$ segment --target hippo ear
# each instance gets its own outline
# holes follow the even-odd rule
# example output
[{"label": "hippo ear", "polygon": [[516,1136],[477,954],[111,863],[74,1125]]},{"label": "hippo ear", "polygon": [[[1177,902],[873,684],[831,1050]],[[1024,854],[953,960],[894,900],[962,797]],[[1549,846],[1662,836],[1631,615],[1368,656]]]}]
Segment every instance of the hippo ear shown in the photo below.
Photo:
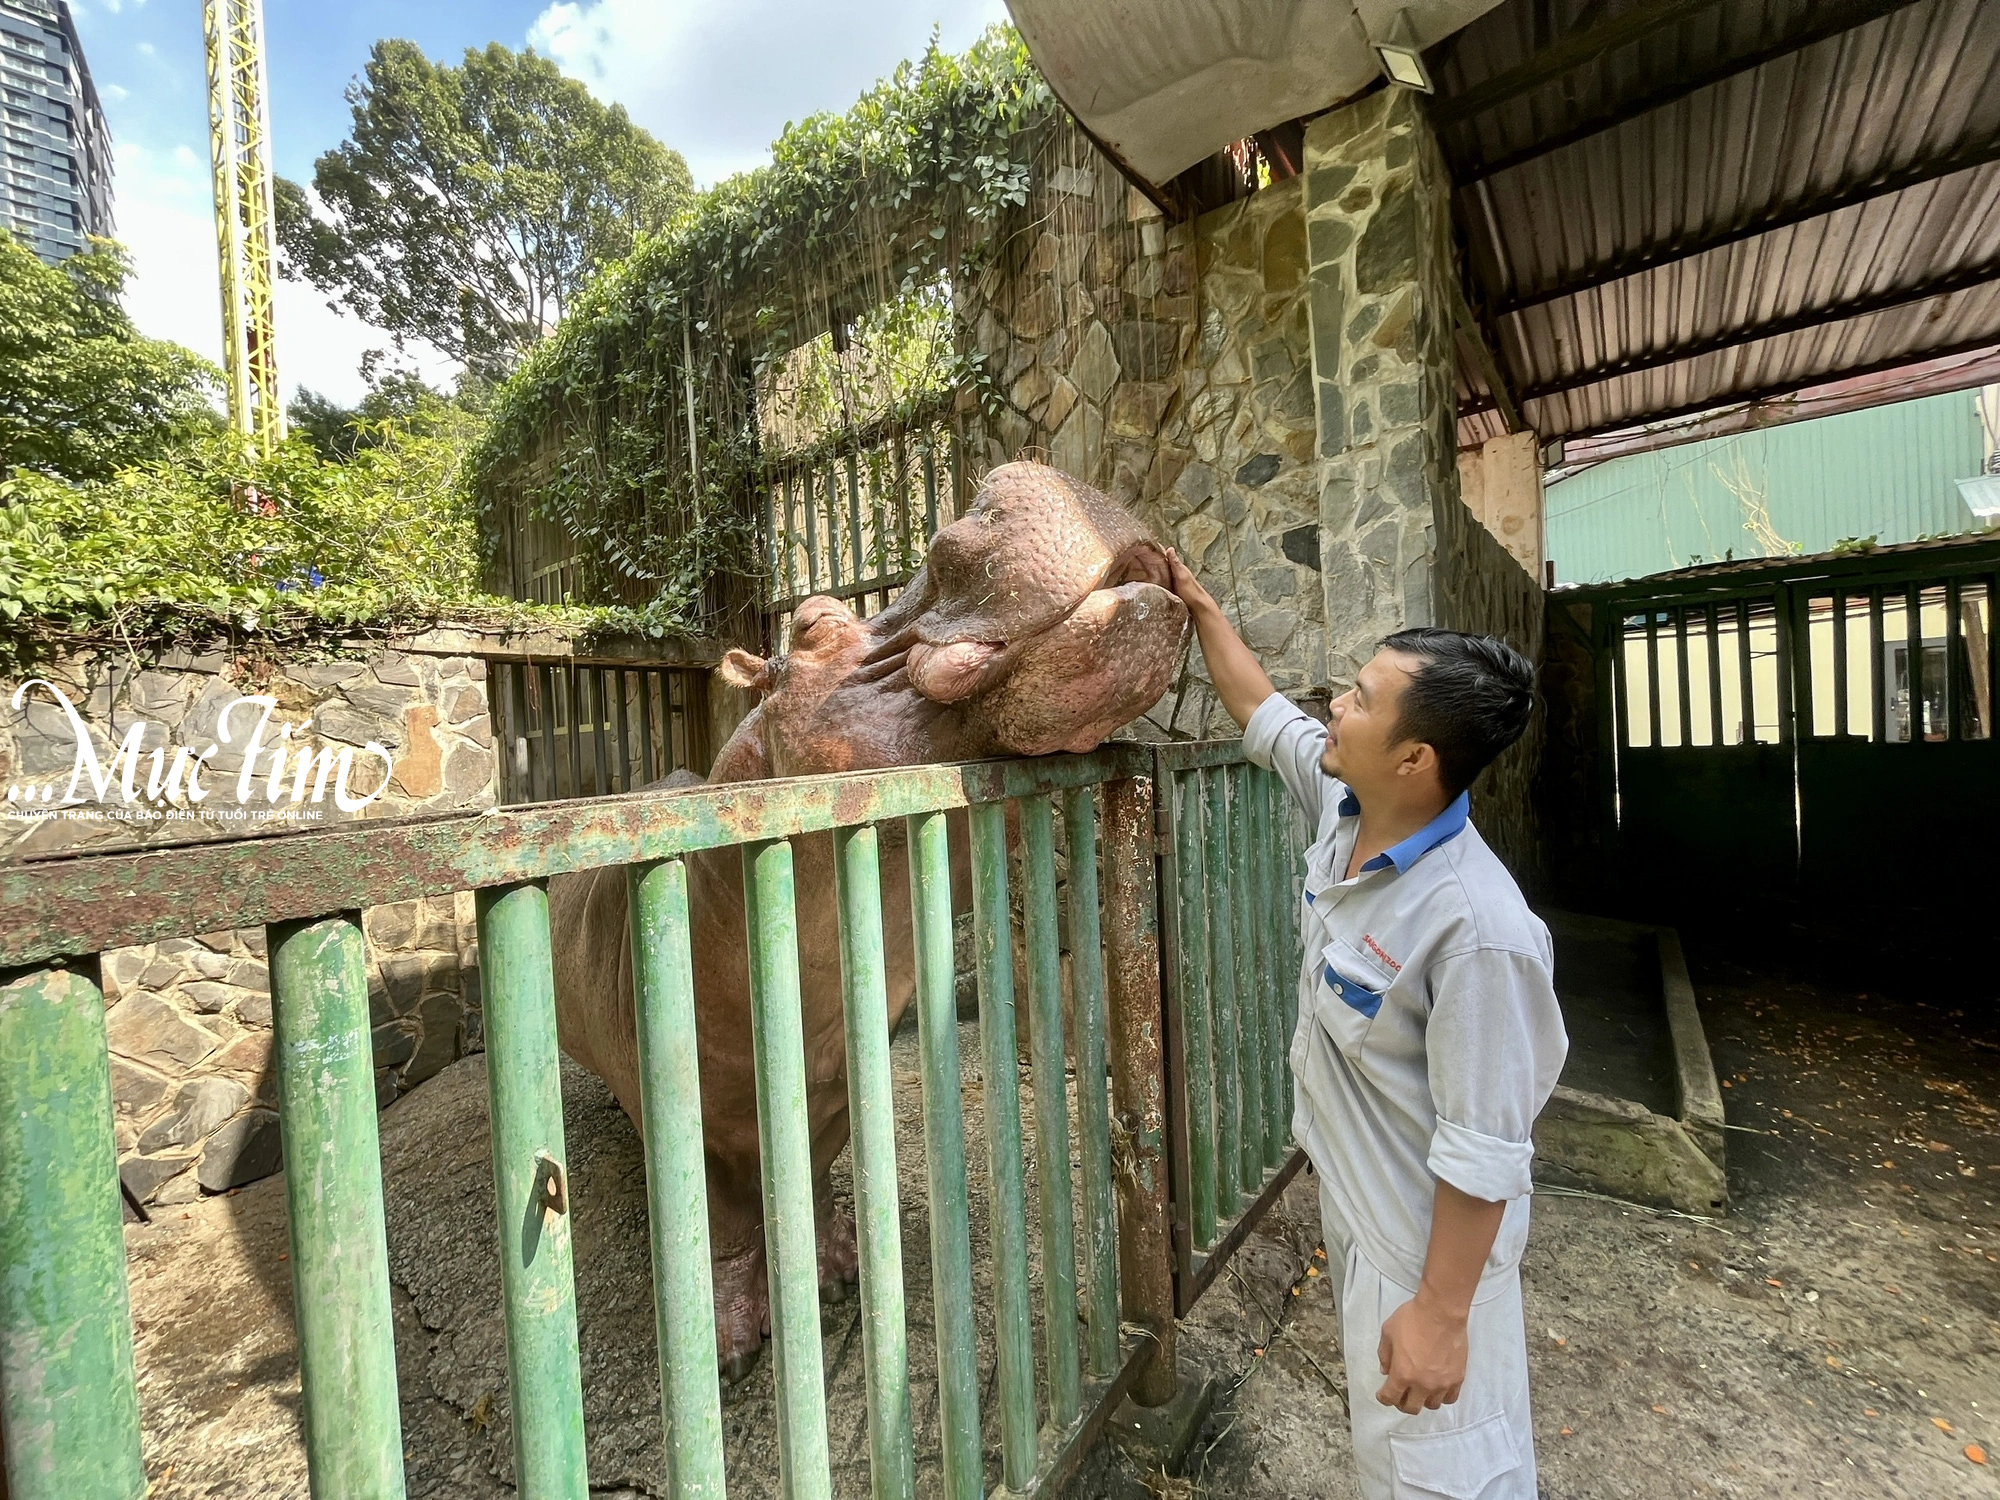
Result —
[{"label": "hippo ear", "polygon": [[717,670],[723,680],[736,687],[761,693],[771,689],[773,675],[771,662],[739,648],[731,648],[725,655]]}]

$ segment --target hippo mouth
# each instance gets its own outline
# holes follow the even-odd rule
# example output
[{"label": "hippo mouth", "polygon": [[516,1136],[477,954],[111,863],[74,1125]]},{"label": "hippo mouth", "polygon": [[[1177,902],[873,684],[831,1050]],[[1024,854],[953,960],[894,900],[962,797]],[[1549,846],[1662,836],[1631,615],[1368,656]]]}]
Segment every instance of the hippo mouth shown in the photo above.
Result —
[{"label": "hippo mouth", "polygon": [[1046,607],[1021,630],[999,638],[924,639],[933,620],[921,620],[907,658],[908,679],[922,696],[939,704],[965,704],[988,723],[1004,748],[1021,755],[1089,751],[1158,701],[1171,677],[1188,618],[1184,604],[1162,585],[1168,575],[1163,554],[1147,540],[1129,547],[1050,621]]}]

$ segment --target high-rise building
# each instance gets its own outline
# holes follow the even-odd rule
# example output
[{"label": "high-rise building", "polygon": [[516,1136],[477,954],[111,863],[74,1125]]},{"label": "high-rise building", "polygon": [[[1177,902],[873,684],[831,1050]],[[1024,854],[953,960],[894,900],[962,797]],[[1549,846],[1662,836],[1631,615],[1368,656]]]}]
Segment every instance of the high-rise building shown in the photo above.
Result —
[{"label": "high-rise building", "polygon": [[84,249],[86,236],[112,234],[111,139],[66,0],[0,0],[0,175],[0,225],[52,263]]}]

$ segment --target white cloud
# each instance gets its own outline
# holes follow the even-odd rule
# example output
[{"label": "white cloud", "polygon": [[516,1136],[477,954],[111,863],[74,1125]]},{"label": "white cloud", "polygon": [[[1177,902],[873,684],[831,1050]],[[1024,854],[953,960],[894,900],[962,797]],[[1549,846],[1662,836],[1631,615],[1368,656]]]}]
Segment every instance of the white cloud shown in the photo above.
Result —
[{"label": "white cloud", "polygon": [[529,32],[529,43],[605,99],[625,105],[636,121],[686,157],[697,181],[707,183],[768,160],[768,148],[786,123],[825,110],[844,110],[876,79],[921,53],[935,24],[946,50],[963,50],[990,24],[1007,18],[1003,0],[872,0],[863,8],[820,0],[745,0],[733,5],[701,4],[691,0],[558,0],[543,11]]},{"label": "white cloud", "polygon": [[[142,333],[184,344],[220,364],[222,355],[220,283],[211,185],[206,162],[184,145],[162,153],[128,141],[117,145],[117,232],[134,259],[134,272],[124,302]],[[307,284],[287,281],[279,283],[274,311],[281,391],[287,403],[303,384],[351,405],[366,391],[358,367],[365,350],[391,347],[390,337],[353,316],[327,308],[325,296]],[[397,362],[413,366],[434,384],[449,386],[457,367],[438,351],[424,345]]]}]

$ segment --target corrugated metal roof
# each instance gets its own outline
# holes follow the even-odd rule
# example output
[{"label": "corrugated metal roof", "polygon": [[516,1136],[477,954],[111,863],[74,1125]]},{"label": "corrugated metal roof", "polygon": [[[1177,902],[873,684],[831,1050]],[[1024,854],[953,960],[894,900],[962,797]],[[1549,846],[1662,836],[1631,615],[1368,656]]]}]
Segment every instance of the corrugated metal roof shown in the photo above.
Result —
[{"label": "corrugated metal roof", "polygon": [[1845,538],[1871,535],[1885,545],[1968,528],[1973,521],[1956,481],[1977,473],[1986,455],[1973,392],[1960,392],[1614,460],[1549,486],[1546,509],[1548,550],[1562,582],[1590,582],[1650,575],[1733,552],[1739,560],[1759,557],[1779,538],[1814,554]]},{"label": "corrugated metal roof", "polygon": [[[1544,437],[1596,433],[2000,341],[2000,5],[1988,0],[1509,0],[1431,52],[1441,136],[1460,188],[1457,206],[1473,291],[1524,417]],[[1479,378],[1461,377],[1462,442],[1500,430]]]}]

